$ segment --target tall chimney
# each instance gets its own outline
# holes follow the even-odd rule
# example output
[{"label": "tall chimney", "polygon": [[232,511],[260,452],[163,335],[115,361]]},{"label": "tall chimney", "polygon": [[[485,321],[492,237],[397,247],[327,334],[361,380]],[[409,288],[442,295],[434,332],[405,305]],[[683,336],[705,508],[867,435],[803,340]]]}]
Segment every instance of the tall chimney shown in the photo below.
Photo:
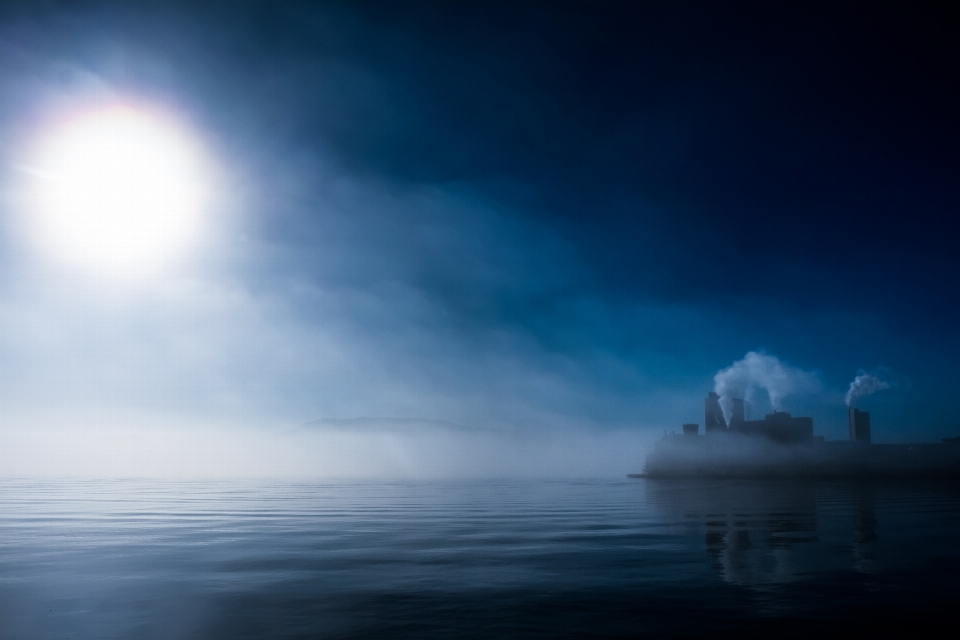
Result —
[{"label": "tall chimney", "polygon": [[709,392],[705,400],[705,433],[710,433],[716,431],[727,431],[727,426],[719,401],[719,396],[714,392]]},{"label": "tall chimney", "polygon": [[871,440],[870,415],[869,412],[859,410],[851,406],[848,410],[848,417],[850,441],[865,444],[870,444]]},{"label": "tall chimney", "polygon": [[731,417],[729,426],[732,431],[740,431],[745,418],[744,404],[744,400],[740,398],[731,398],[732,404]]}]

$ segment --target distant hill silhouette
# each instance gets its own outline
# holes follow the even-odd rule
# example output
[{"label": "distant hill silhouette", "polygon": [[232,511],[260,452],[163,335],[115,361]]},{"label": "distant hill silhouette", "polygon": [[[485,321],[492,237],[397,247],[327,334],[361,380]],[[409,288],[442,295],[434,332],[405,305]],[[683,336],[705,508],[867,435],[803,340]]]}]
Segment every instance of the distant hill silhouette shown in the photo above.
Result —
[{"label": "distant hill silhouette", "polygon": [[380,432],[405,433],[409,434],[420,433],[454,432],[461,433],[498,433],[498,430],[480,427],[471,427],[448,421],[416,418],[370,417],[357,417],[353,418],[324,418],[306,422],[292,429],[291,432],[329,431],[363,433]]}]

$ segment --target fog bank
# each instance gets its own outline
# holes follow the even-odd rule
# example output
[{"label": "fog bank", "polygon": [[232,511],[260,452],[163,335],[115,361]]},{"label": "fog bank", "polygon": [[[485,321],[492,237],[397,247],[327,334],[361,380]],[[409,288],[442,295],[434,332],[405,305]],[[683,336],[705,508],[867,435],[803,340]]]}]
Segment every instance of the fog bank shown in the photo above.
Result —
[{"label": "fog bank", "polygon": [[620,477],[639,470],[653,437],[644,431],[533,430],[521,432],[484,430],[420,421],[374,421],[352,426],[346,421],[340,425],[316,425],[280,432],[258,430],[96,429],[9,431],[0,432],[0,476],[201,478],[210,477],[424,479],[499,477]]}]

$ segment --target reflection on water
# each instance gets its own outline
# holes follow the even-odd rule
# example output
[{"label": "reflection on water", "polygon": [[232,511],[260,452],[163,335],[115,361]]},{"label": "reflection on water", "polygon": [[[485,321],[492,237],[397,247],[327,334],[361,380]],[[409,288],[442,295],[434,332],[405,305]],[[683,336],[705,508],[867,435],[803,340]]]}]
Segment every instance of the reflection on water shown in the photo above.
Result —
[{"label": "reflection on water", "polygon": [[877,522],[875,507],[874,487],[870,485],[855,486],[856,502],[854,517],[854,525],[853,546],[856,570],[865,573],[875,573],[879,571],[878,556],[878,536],[876,532]]},{"label": "reflection on water", "polygon": [[702,523],[706,548],[725,581],[740,584],[782,583],[798,579],[809,564],[809,547],[818,543],[816,500],[813,486],[805,484],[780,484],[708,482],[690,483],[682,480],[648,482],[648,498],[670,516],[679,516]]},{"label": "reflection on water", "polygon": [[171,638],[542,637],[706,635],[709,629],[774,635],[802,628],[812,632],[856,619],[852,632],[862,631],[863,621],[929,620],[952,607],[952,597],[960,583],[960,491],[953,485],[666,480],[377,483],[157,482],[0,482],[0,638]]},{"label": "reflection on water", "polygon": [[[886,560],[893,569],[915,554],[891,547],[888,558],[882,556],[883,540],[878,531],[882,528],[876,507],[878,491],[884,502],[886,525],[892,534],[911,536],[919,546],[927,536],[937,537],[945,526],[955,531],[959,521],[960,491],[953,485],[848,483],[778,480],[766,481],[746,480],[662,479],[646,481],[647,500],[664,520],[681,521],[702,537],[713,566],[726,583],[746,585],[782,584],[849,569],[866,574],[881,573]],[[910,521],[916,529],[903,532],[903,525]]]}]

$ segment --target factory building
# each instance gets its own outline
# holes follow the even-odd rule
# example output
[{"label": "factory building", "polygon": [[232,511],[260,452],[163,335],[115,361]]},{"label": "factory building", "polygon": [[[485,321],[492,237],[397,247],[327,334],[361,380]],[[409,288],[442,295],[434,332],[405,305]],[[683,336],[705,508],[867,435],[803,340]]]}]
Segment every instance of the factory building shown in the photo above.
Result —
[{"label": "factory building", "polygon": [[[730,419],[729,426],[725,420],[718,396],[715,392],[710,392],[705,400],[705,430],[706,434],[731,431],[745,435],[765,437],[775,441],[787,443],[799,443],[808,442],[813,439],[813,422],[811,417],[793,417],[788,413],[777,411],[768,415],[762,420],[746,420],[744,400],[740,398],[731,398]],[[684,425],[684,434],[696,436],[697,430],[688,431],[688,425]],[[867,422],[867,441],[869,441],[869,426]]]},{"label": "factory building", "polygon": [[803,443],[813,441],[813,421],[811,417],[794,417],[785,412],[777,411],[768,415],[762,420],[741,420],[736,424],[731,418],[731,430],[745,435],[762,436],[775,441],[786,443]]},{"label": "factory building", "polygon": [[723,431],[727,431],[727,425],[719,401],[719,396],[714,392],[710,392],[705,400],[705,433],[709,433]]},{"label": "factory building", "polygon": [[865,444],[870,444],[871,440],[870,415],[869,412],[859,410],[851,406],[848,410],[848,414],[850,441]]},{"label": "factory building", "polygon": [[745,409],[744,400],[740,398],[730,398],[732,404],[731,409],[730,430],[738,430],[738,426],[745,422]]}]

